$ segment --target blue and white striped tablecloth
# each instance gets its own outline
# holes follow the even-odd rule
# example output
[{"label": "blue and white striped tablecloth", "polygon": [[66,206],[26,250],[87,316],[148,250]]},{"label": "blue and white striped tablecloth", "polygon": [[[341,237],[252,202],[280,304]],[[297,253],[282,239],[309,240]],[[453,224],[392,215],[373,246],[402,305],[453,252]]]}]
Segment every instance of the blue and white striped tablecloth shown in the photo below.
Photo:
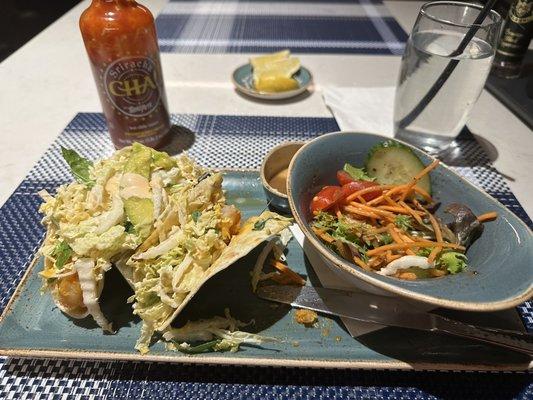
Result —
[{"label": "blue and white striped tablecloth", "polygon": [[250,1],[220,0],[218,1],[171,1],[163,8],[156,21],[160,48],[162,52],[179,53],[252,53],[270,52],[286,48],[296,53],[376,54],[401,55],[407,35],[380,0],[322,1]]}]

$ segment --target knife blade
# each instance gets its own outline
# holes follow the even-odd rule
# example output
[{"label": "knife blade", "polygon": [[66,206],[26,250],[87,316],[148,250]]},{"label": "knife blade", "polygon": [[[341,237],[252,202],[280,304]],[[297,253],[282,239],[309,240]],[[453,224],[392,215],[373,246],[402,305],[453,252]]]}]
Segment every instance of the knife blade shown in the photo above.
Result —
[{"label": "knife blade", "polygon": [[264,299],[289,304],[294,307],[304,308],[331,315],[384,325],[434,332],[441,332],[457,336],[465,337],[505,347],[528,355],[533,357],[533,336],[526,333],[477,326],[463,323],[418,309],[415,304],[399,299],[334,289],[320,288],[308,286],[301,287],[289,286],[263,286],[258,289],[257,295]]},{"label": "knife blade", "polygon": [[[294,238],[301,247],[307,259],[318,279],[321,287],[326,287],[347,290],[354,290],[353,286],[338,276],[328,267],[315,248],[306,240],[303,232],[297,224],[293,224],[289,228],[293,234]],[[372,323],[341,317],[342,323],[351,336],[355,338],[362,335],[379,330],[384,328],[384,326]]]}]

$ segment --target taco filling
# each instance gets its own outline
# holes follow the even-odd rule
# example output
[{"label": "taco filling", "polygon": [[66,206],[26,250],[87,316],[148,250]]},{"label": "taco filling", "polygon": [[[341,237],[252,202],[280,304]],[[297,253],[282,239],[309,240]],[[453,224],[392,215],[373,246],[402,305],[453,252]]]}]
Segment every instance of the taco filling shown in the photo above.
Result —
[{"label": "taco filling", "polygon": [[222,174],[201,167],[184,154],[175,158],[136,143],[116,152],[107,159],[92,163],[71,150],[62,149],[63,155],[77,181],[59,187],[54,197],[44,190],[40,194],[44,201],[40,209],[47,234],[40,252],[44,258],[43,291],[50,292],[56,304],[64,313],[75,318],[83,318],[90,315],[102,329],[112,332],[111,324],[98,305],[106,271],[115,265],[135,291],[128,301],[132,303],[133,310],[142,320],[142,329],[136,348],[143,353],[147,352],[155,331],[175,337],[170,324],[203,284],[211,277],[247,254],[262,242],[274,238],[289,225],[291,220],[267,211],[260,216],[251,218],[241,226],[241,214],[237,208],[227,204],[222,187]]}]

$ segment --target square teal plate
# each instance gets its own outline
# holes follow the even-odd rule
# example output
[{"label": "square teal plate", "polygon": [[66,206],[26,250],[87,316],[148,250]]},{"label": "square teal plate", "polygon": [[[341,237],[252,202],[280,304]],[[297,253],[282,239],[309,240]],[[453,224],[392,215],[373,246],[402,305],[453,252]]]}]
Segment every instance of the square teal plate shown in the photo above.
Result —
[{"label": "square teal plate", "polygon": [[[193,356],[166,350],[162,343],[155,343],[147,355],[142,356],[133,349],[140,330],[140,321],[132,315],[130,306],[126,302],[131,290],[116,270],[109,271],[101,301],[103,311],[111,319],[118,330],[115,335],[105,335],[90,319],[72,320],[61,313],[48,295],[40,295],[41,280],[38,274],[43,265],[38,259],[30,266],[0,319],[0,355],[6,356],[149,361],[277,366],[390,369],[472,370],[527,370],[530,361],[527,356],[484,344],[448,336],[396,328],[386,328],[354,339],[345,330],[340,321],[320,316],[315,328],[307,328],[294,322],[293,313],[290,307],[274,304],[257,298],[251,291],[249,274],[260,249],[255,251],[209,281],[188,306],[175,324],[223,314],[224,308],[229,308],[233,316],[244,321],[255,320],[246,330],[281,339],[279,343],[269,343],[263,346],[244,346],[237,353],[210,353]],[[229,202],[238,206],[246,217],[259,214],[266,206],[258,173],[227,171],[225,175],[224,184]],[[479,314],[443,311],[446,315],[468,322],[510,329],[524,330],[516,310],[509,310],[504,312]],[[288,266],[307,278],[308,284],[320,286],[320,284],[297,242],[292,239],[287,250]]]}]

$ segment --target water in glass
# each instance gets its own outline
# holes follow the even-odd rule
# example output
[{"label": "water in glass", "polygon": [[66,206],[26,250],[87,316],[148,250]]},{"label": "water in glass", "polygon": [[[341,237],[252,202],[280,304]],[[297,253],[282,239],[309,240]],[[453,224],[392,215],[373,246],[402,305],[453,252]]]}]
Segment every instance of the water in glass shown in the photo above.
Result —
[{"label": "water in glass", "polygon": [[435,82],[451,60],[449,56],[459,45],[464,35],[450,31],[428,30],[414,33],[408,40],[403,58],[395,101],[395,113],[394,118],[396,137],[409,142],[429,152],[436,152],[449,146],[464,125],[470,111],[480,94],[490,69],[494,53],[493,47],[484,40],[474,37],[463,53],[455,58],[460,62],[437,94],[416,119],[406,127],[400,126],[400,122],[420,101]]}]

